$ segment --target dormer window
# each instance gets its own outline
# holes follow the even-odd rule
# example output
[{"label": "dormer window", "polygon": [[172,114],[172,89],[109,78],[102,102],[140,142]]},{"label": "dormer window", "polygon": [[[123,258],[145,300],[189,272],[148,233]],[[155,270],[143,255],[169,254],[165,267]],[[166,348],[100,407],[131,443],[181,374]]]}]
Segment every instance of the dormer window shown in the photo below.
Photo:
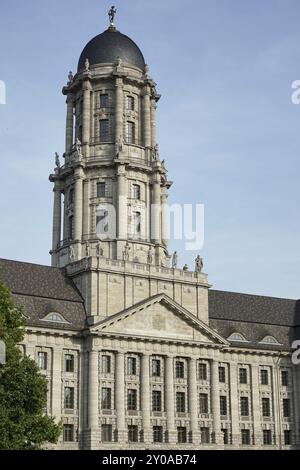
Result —
[{"label": "dormer window", "polygon": [[42,319],[44,321],[54,322],[59,323],[70,323],[66,321],[62,315],[56,312],[51,312]]},{"label": "dormer window", "polygon": [[280,344],[276,338],[272,336],[268,335],[264,337],[260,342],[260,344],[271,344],[278,345]]},{"label": "dormer window", "polygon": [[106,92],[105,94],[100,94],[100,108],[108,108],[109,106],[109,96]]},{"label": "dormer window", "polygon": [[135,103],[134,102],[134,98],[131,96],[127,96],[127,110],[132,111],[134,111],[134,107]]},{"label": "dormer window", "polygon": [[233,332],[228,338],[227,337],[228,341],[237,342],[248,342],[248,340],[241,334],[237,332]]}]

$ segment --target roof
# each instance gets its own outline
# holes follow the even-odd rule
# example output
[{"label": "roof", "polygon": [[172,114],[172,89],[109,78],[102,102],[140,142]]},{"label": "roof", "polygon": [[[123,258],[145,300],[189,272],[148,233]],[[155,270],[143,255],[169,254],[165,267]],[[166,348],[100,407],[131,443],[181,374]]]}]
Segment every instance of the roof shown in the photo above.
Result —
[{"label": "roof", "polygon": [[85,68],[85,62],[88,58],[90,65],[93,65],[103,63],[115,63],[118,57],[126,64],[134,66],[142,70],[145,68],[145,61],[142,53],[137,45],[127,36],[121,33],[114,28],[109,28],[109,29],[95,37],[86,45],[80,57],[78,65],[78,72]]}]

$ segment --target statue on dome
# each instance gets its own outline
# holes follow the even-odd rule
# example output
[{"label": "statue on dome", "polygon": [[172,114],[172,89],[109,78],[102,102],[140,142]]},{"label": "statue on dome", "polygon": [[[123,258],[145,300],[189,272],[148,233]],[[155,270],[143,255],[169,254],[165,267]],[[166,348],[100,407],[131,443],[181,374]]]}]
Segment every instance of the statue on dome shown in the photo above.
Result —
[{"label": "statue on dome", "polygon": [[79,138],[77,136],[76,143],[76,149],[78,160],[81,160],[82,156],[82,144]]},{"label": "statue on dome", "polygon": [[88,58],[86,58],[85,63],[85,71],[87,71],[87,73],[90,69],[90,63]]},{"label": "statue on dome", "polygon": [[153,160],[155,161],[159,161],[159,147],[157,143],[154,147],[153,152]]},{"label": "statue on dome", "polygon": [[56,168],[59,169],[60,169],[60,158],[58,153],[56,151],[55,153],[55,160]]},{"label": "statue on dome", "polygon": [[111,27],[112,26],[114,26],[114,22],[115,16],[117,12],[117,10],[114,5],[113,7],[112,5],[111,9],[110,9],[108,14]]},{"label": "statue on dome", "polygon": [[68,83],[69,86],[73,81],[74,77],[72,71],[69,71],[68,78],[69,82]]},{"label": "statue on dome", "polygon": [[88,241],[86,241],[85,248],[86,259],[87,258],[89,258],[91,253],[90,250],[90,245]]},{"label": "statue on dome", "polygon": [[198,255],[195,260],[195,272],[197,273],[201,273],[203,268],[203,261],[200,255]]},{"label": "statue on dome", "polygon": [[103,251],[102,244],[101,246],[101,241],[99,240],[96,246],[96,254],[97,258],[103,257],[104,252]]},{"label": "statue on dome", "polygon": [[152,265],[153,261],[153,252],[152,247],[149,247],[149,249],[147,257],[147,263],[150,265]]},{"label": "statue on dome", "polygon": [[177,268],[178,260],[178,256],[177,251],[175,251],[172,257],[172,268],[175,269]]},{"label": "statue on dome", "polygon": [[69,258],[70,262],[73,262],[75,259],[75,253],[73,245],[70,245],[69,248]]}]

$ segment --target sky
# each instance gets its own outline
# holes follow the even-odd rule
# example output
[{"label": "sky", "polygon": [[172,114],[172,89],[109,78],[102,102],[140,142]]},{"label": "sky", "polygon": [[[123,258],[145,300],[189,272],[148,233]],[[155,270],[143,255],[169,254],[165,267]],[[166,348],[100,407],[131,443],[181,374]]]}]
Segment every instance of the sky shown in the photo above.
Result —
[{"label": "sky", "polygon": [[[205,241],[201,254],[210,282],[215,289],[289,298],[300,298],[299,193],[300,163],[300,107],[291,102],[292,82],[300,79],[300,0],[114,0],[118,11],[116,22],[118,29],[132,38],[141,48],[161,96],[158,108],[158,139],[161,157],[166,160],[170,178],[174,183],[170,193],[169,203],[205,204]],[[106,29],[111,1],[91,0],[30,0],[22,1],[0,0],[0,79],[6,83],[6,105],[0,105],[0,257],[50,265],[53,194],[48,178],[53,169],[55,152],[64,153],[66,104],[60,89],[66,84],[69,70],[75,71],[81,51],[89,40]],[[171,241],[170,251],[178,250],[180,266],[186,263],[193,269],[196,252],[186,251],[184,242]]]}]

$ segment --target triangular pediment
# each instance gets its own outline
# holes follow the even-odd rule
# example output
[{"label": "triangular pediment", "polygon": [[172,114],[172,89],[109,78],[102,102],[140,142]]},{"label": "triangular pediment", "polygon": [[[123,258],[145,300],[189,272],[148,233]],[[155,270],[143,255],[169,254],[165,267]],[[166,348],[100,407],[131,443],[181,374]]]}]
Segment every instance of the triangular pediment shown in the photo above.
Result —
[{"label": "triangular pediment", "polygon": [[191,341],[215,344],[230,344],[206,324],[198,319],[192,314],[165,294],[159,294],[135,305],[104,320],[98,323],[91,328],[91,332],[103,332],[136,336],[139,336],[174,340]]}]

